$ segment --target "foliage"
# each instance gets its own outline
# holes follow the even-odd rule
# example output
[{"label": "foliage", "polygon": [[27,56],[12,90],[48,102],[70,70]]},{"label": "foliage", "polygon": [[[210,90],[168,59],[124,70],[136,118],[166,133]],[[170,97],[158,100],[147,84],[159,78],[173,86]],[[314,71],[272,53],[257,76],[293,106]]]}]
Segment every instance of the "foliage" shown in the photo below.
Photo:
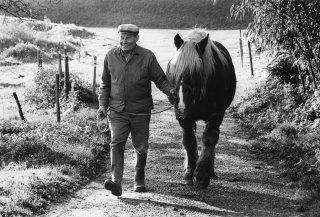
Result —
[{"label": "foliage", "polygon": [[299,82],[300,73],[299,72],[298,67],[293,65],[288,56],[284,54],[285,55],[280,55],[276,58],[269,64],[267,69],[272,77],[277,78],[278,78],[281,83],[294,84],[298,84]]},{"label": "foliage", "polygon": [[[28,17],[37,18],[41,16],[43,16],[43,9],[45,9],[44,5],[39,3],[38,1],[18,0],[4,0],[0,2],[0,12],[3,12],[10,15],[21,18],[22,17]],[[55,5],[61,3],[61,0],[45,0],[47,1],[42,1],[48,4]]]},{"label": "foliage", "polygon": [[247,20],[232,22],[228,19],[230,12],[230,7],[236,0],[228,0],[218,1],[213,5],[211,1],[207,0],[177,0],[173,1],[169,0],[103,0],[93,0],[89,1],[83,0],[68,0],[57,6],[53,7],[48,7],[48,11],[47,16],[53,21],[58,23],[61,21],[64,23],[74,23],[78,25],[89,26],[116,27],[122,23],[134,23],[143,28],[191,28],[196,26],[214,29],[239,28],[240,27],[244,28],[247,24]]},{"label": "foliage", "polygon": [[286,53],[295,67],[298,67],[302,74],[303,80],[306,75],[312,79],[315,90],[317,87],[316,81],[320,74],[319,68],[320,54],[320,35],[319,31],[320,27],[320,1],[308,0],[241,0],[239,4],[233,5],[232,10],[233,16],[238,17],[243,15],[247,12],[253,13],[253,21],[249,24],[247,34],[256,45],[260,51],[271,50],[277,53]]},{"label": "foliage", "polygon": [[[31,103],[35,105],[39,108],[54,108],[56,101],[56,75],[58,72],[56,68],[50,67],[48,68],[42,68],[38,70],[34,78],[34,82],[32,86],[28,88],[25,95],[27,102]],[[92,95],[89,84],[81,79],[75,74],[70,74],[70,84],[67,86],[73,86],[70,93],[70,98],[66,101],[66,96],[64,91],[65,81],[63,76],[60,81],[60,86],[59,91],[60,101],[62,102],[62,106],[68,106],[71,102],[75,108],[85,104],[95,103],[96,101]]]}]

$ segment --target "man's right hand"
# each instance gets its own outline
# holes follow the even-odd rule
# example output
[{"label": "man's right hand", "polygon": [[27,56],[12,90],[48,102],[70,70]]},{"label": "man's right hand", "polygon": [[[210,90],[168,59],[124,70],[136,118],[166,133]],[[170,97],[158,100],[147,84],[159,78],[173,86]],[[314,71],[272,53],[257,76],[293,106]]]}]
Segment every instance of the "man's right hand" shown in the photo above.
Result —
[{"label": "man's right hand", "polygon": [[100,106],[98,110],[97,111],[97,118],[101,119],[107,116],[107,107],[105,106]]}]

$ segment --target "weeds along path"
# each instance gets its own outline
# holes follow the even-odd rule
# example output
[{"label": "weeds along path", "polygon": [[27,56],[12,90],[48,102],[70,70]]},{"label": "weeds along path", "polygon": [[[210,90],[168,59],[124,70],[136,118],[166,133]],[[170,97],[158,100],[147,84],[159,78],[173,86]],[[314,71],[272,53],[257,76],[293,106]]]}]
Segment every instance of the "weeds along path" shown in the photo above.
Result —
[{"label": "weeds along path", "polygon": [[[211,181],[210,186],[204,190],[197,190],[193,187],[184,185],[183,172],[184,151],[181,144],[181,130],[175,118],[172,109],[152,116],[151,124],[150,145],[146,170],[146,184],[149,192],[136,194],[133,190],[133,181],[135,160],[131,142],[128,142],[125,154],[125,166],[123,188],[123,196],[115,197],[103,188],[103,181],[109,177],[110,161],[106,162],[107,172],[77,192],[65,201],[51,208],[45,216],[52,217],[75,217],[84,216],[88,217],[123,216],[271,216],[300,216],[295,211],[299,206],[299,191],[293,188],[280,178],[273,168],[260,161],[256,160],[246,150],[250,143],[245,133],[241,132],[234,119],[227,115],[221,127],[221,133],[219,142],[217,146],[216,169],[219,178]],[[264,59],[254,56],[255,78],[250,77],[250,70],[247,58],[242,69],[241,65],[239,47],[238,31],[211,31],[210,34],[212,38],[225,44],[233,58],[238,80],[235,102],[239,101],[247,92],[265,78],[265,72],[264,68],[266,63]],[[174,53],[173,38],[176,33],[183,35],[188,31],[176,30],[142,30],[139,43],[143,46],[152,50],[156,55],[161,66],[165,69],[167,63]],[[92,43],[88,50],[93,50],[98,57],[100,67],[105,53],[104,45],[115,42],[117,36],[114,29],[88,29],[95,32],[101,37]],[[160,110],[168,106],[168,102],[164,95],[154,87],[153,96],[156,103],[156,109]],[[201,143],[201,137],[204,127],[203,123],[199,121],[197,133],[198,143]],[[98,73],[102,72],[99,68]]]}]

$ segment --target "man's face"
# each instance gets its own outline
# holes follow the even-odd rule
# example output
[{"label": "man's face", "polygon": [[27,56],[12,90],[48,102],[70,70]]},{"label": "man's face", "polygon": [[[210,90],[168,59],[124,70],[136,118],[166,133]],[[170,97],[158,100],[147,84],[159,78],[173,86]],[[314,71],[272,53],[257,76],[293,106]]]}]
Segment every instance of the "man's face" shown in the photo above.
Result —
[{"label": "man's face", "polygon": [[119,38],[120,46],[123,51],[129,51],[133,49],[134,49],[139,38],[139,36],[134,34],[120,32],[119,34]]}]

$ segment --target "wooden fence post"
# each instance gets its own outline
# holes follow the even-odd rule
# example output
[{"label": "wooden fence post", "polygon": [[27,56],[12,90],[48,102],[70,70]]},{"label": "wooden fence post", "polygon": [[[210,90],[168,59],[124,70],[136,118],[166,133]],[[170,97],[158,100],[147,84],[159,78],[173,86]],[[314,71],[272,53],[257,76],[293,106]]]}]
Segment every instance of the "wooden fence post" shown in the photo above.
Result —
[{"label": "wooden fence post", "polygon": [[60,122],[60,110],[59,95],[59,89],[60,87],[59,82],[60,84],[59,74],[56,74],[56,108],[57,118],[57,122]]},{"label": "wooden fence post", "polygon": [[60,51],[59,50],[58,57],[58,63],[59,77],[62,78],[62,59]]},{"label": "wooden fence post", "polygon": [[21,105],[20,103],[17,95],[16,92],[13,92],[13,95],[17,104],[19,112],[19,113],[21,120],[25,120],[22,110]]},{"label": "wooden fence post", "polygon": [[64,44],[64,48],[65,58],[67,55],[67,45],[65,40]]},{"label": "wooden fence post", "polygon": [[37,52],[38,67],[39,68],[43,67],[42,66],[42,56],[40,48]]},{"label": "wooden fence post", "polygon": [[240,31],[240,40],[239,38],[240,44],[240,53],[241,59],[242,69],[243,67],[243,46],[242,39],[241,28]]},{"label": "wooden fence post", "polygon": [[251,75],[254,76],[253,64],[252,61],[251,46],[250,41],[248,41],[249,56],[250,60],[251,71]]},{"label": "wooden fence post", "polygon": [[68,99],[69,91],[69,67],[68,60],[68,56],[65,56],[65,77],[64,75],[65,81],[65,85],[64,83],[65,89],[66,99]]},{"label": "wooden fence post", "polygon": [[79,64],[80,62],[81,55],[80,55],[82,47],[82,42],[80,37],[80,41],[79,54],[79,58],[78,56],[79,60],[78,58]]},{"label": "wooden fence post", "polygon": [[96,93],[95,88],[96,90],[95,86],[96,88],[96,74],[97,60],[97,56],[94,56],[94,67],[93,82],[93,86],[92,93],[94,101],[96,100]]}]

